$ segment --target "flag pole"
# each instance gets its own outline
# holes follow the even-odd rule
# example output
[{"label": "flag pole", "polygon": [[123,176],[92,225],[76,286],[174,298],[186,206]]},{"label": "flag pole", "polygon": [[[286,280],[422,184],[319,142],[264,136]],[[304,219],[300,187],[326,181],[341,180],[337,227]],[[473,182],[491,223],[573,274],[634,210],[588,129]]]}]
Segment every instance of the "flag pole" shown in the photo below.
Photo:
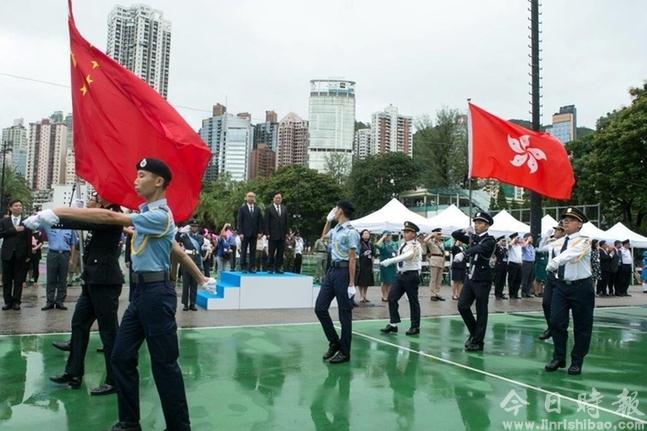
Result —
[{"label": "flag pole", "polygon": [[469,210],[469,218],[468,227],[471,227],[471,221],[473,212],[472,189],[472,178],[471,174],[472,168],[472,138],[471,117],[471,113],[469,107],[470,101],[471,103],[471,98],[467,98],[468,108],[467,120],[468,140],[468,188]]}]

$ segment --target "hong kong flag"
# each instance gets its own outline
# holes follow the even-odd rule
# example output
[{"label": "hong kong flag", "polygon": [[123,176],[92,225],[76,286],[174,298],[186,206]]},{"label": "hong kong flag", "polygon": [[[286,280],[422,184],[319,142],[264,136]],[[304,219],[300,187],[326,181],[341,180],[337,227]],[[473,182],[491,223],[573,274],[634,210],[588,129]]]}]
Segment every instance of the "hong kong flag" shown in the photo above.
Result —
[{"label": "hong kong flag", "polygon": [[211,156],[210,152],[199,136],[176,111],[173,107],[145,82],[92,45],[80,35],[75,24],[70,0],[68,21],[71,47],[71,70],[75,163],[77,175],[92,184],[101,196],[110,201],[135,210],[142,200],[133,189],[137,163],[144,157],[160,158],[168,165],[172,173],[172,180],[167,191],[167,198],[176,220],[185,220],[191,216],[199,200],[202,176]]},{"label": "hong kong flag", "polygon": [[469,102],[469,176],[477,178],[494,178],[506,183],[523,187],[554,199],[566,200],[570,198],[575,180],[568,156],[562,144],[554,137],[548,134],[529,130],[513,123],[502,119],[491,114]]}]

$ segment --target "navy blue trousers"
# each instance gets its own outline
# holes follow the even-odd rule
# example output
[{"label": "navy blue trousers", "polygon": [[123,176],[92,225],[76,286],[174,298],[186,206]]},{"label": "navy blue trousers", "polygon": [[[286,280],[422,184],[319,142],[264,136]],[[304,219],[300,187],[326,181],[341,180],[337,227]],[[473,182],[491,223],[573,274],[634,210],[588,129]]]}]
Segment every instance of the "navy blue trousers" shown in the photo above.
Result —
[{"label": "navy blue trousers", "polygon": [[[348,296],[347,290],[349,285],[349,272],[348,268],[330,268],[327,272],[323,282],[315,304],[315,313],[321,323],[324,332],[330,344],[339,344],[341,353],[350,356],[352,324],[352,303]],[[337,299],[339,318],[341,325],[341,338],[338,334],[333,324],[329,311],[330,304],[335,297]]]},{"label": "navy blue trousers", "polygon": [[551,319],[551,312],[553,292],[554,287],[555,283],[555,277],[552,272],[547,272],[546,279],[542,296],[542,306],[546,322],[549,330],[550,329]]},{"label": "navy blue trousers", "polygon": [[554,344],[554,352],[553,359],[560,361],[565,360],[568,335],[569,319],[569,311],[572,311],[573,319],[574,345],[571,354],[572,363],[581,366],[585,356],[588,352],[591,338],[595,295],[591,277],[568,284],[564,281],[556,279],[553,286],[553,294],[551,306],[551,322],[550,327]]},{"label": "navy blue trousers", "polygon": [[175,316],[177,304],[177,295],[170,281],[137,284],[131,301],[122,319],[117,335],[112,355],[112,363],[118,395],[119,421],[136,423],[140,421],[139,394],[138,350],[145,339],[151,359],[152,372],[157,388],[168,431],[190,430],[190,422],[183,378],[177,360],[179,355],[176,323]]},{"label": "navy blue trousers", "polygon": [[[491,281],[475,281],[467,279],[460,294],[458,302],[458,310],[461,315],[468,330],[475,344],[482,345],[485,337],[488,317],[488,307],[489,295],[491,288]],[[471,310],[471,306],[476,301],[476,318]]]}]

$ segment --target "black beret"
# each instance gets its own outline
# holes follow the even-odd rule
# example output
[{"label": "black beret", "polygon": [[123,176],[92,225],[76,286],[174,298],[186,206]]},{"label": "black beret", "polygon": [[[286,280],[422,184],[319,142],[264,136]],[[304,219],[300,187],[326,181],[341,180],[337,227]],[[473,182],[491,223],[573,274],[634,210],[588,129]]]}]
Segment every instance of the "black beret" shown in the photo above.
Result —
[{"label": "black beret", "polygon": [[486,223],[491,226],[494,222],[492,216],[486,212],[482,211],[480,211],[475,214],[473,218],[473,221],[480,220]]},{"label": "black beret", "polygon": [[199,223],[197,219],[193,218],[189,220],[188,225],[192,226],[196,225],[194,226],[199,226]]},{"label": "black beret", "polygon": [[350,201],[346,200],[342,200],[337,203],[337,207],[341,209],[346,215],[350,215],[354,213],[355,209],[353,205]]},{"label": "black beret", "polygon": [[407,221],[405,221],[403,230],[405,231],[407,230],[412,231],[416,233],[420,230],[418,226],[415,224],[411,222]]},{"label": "black beret", "polygon": [[166,183],[170,182],[172,178],[172,175],[170,170],[166,163],[161,160],[153,158],[144,158],[139,162],[137,163],[136,170],[142,170],[147,171],[159,176],[165,179]]},{"label": "black beret", "polygon": [[431,231],[431,232],[435,233],[438,232],[442,232],[442,229],[440,228],[436,228]]},{"label": "black beret", "polygon": [[580,210],[576,208],[570,207],[567,210],[562,213],[561,218],[562,220],[566,217],[570,217],[575,219],[581,222],[582,223],[586,223],[589,221],[586,215]]},{"label": "black beret", "polygon": [[518,233],[514,232],[516,233],[511,233],[513,234],[509,235],[509,237],[511,240],[516,238],[517,236],[518,238]]}]

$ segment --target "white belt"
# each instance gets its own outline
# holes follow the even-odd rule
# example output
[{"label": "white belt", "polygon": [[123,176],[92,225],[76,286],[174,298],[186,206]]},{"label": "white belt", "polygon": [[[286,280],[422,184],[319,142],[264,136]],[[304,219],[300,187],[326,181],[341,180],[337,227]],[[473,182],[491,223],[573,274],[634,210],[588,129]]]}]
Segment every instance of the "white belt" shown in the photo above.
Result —
[{"label": "white belt", "polygon": [[197,255],[198,253],[198,251],[192,250],[185,250],[186,254],[191,255]]}]

